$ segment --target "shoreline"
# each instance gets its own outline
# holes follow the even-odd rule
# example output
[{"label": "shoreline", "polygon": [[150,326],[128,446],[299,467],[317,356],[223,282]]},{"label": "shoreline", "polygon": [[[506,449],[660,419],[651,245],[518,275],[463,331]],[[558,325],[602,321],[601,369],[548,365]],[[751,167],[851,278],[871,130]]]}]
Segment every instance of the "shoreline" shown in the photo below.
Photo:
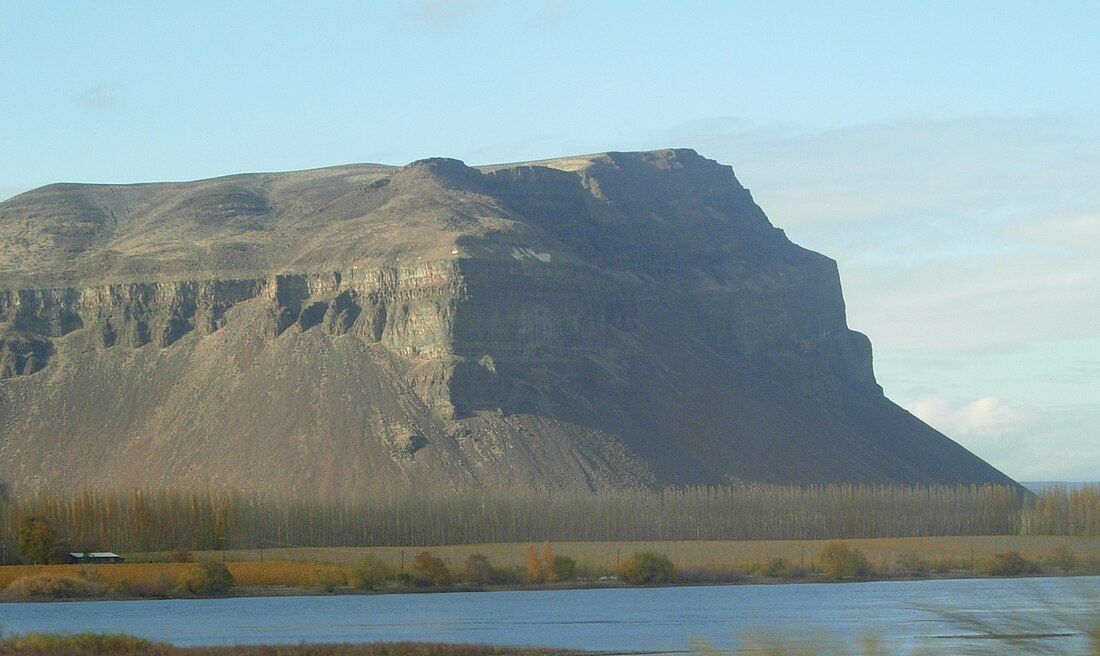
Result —
[{"label": "shoreline", "polygon": [[[463,544],[407,547],[295,547],[196,552],[132,552],[124,563],[0,566],[0,602],[55,601],[65,597],[93,600],[169,599],[181,598],[412,594],[493,591],[524,591],[673,586],[764,585],[1083,576],[1100,575],[1100,537],[946,536],[922,538],[882,538],[841,540],[758,541],[559,542],[536,545],[528,543]],[[642,552],[653,552],[669,561],[675,570],[622,580],[620,565]],[[198,587],[217,569],[225,570],[232,587]],[[431,573],[419,568],[418,559],[438,568]],[[549,570],[547,563],[560,561],[564,569]]]},{"label": "shoreline", "polygon": [[290,585],[248,585],[234,586],[229,593],[216,595],[177,595],[155,596],[127,595],[109,591],[101,596],[62,598],[19,598],[0,592],[0,604],[21,604],[132,601],[207,600],[245,598],[372,596],[503,592],[546,592],[580,590],[599,590],[710,587],[828,585],[845,585],[890,582],[922,582],[926,581],[1089,578],[1100,577],[1097,573],[1059,574],[1042,572],[1033,574],[1002,576],[967,574],[894,577],[876,576],[859,578],[833,579],[822,576],[809,576],[797,579],[777,579],[765,577],[747,577],[742,581],[710,582],[691,581],[653,584],[632,584],[618,581],[478,586],[470,585],[407,587],[396,586],[381,590],[355,588],[351,586],[342,586],[331,592],[314,587]]}]

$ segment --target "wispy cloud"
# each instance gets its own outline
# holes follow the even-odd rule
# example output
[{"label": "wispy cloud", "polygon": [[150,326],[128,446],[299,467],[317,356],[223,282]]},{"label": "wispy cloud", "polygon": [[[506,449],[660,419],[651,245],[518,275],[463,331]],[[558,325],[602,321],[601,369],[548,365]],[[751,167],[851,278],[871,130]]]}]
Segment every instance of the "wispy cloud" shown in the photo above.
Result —
[{"label": "wispy cloud", "polygon": [[770,217],[796,241],[840,261],[852,326],[869,333],[876,345],[891,348],[980,348],[1036,338],[1075,338],[1095,334],[1100,321],[1100,306],[1092,301],[1100,281],[1100,186],[1095,184],[1100,153],[1100,121],[1045,118],[904,122],[821,131],[795,126],[712,120],[678,129],[670,139],[677,143],[696,141],[705,154],[731,163]]},{"label": "wispy cloud", "polygon": [[106,112],[116,110],[122,107],[124,103],[119,93],[119,85],[112,83],[101,83],[81,90],[73,96],[73,101],[84,110],[94,112]]},{"label": "wispy cloud", "polygon": [[1053,385],[1081,385],[1085,384],[1100,385],[1100,357],[1100,353],[1085,353],[1080,354],[1081,360],[1064,366],[1052,371],[1044,372],[1037,376],[1037,382]]},{"label": "wispy cloud", "polygon": [[461,23],[486,7],[486,0],[418,0],[401,5],[401,13],[411,20],[433,28],[449,28]]},{"label": "wispy cloud", "polygon": [[876,351],[876,373],[888,396],[1016,478],[1100,478],[1100,444],[1094,429],[1100,419],[1096,396],[1095,355],[1100,344],[1100,188],[1100,121],[1095,117],[1033,117],[912,121],[826,130],[732,119],[712,119],[684,125],[661,136],[660,142],[695,146],[705,155],[730,164],[775,224],[797,242],[838,260],[851,327],[869,334]]},{"label": "wispy cloud", "polygon": [[[766,209],[782,226],[795,229],[890,220],[906,221],[910,230],[918,233],[926,226],[938,229],[942,222],[958,223],[960,216],[986,227],[1026,214],[1030,209],[1091,208],[1100,197],[1100,189],[1095,189],[1096,164],[1100,155],[1100,120],[1039,118],[978,118],[967,120],[897,122],[819,131],[805,126],[733,119],[713,119],[684,125],[667,132],[659,139],[682,145],[695,145],[705,154],[733,164],[740,178],[764,200]],[[978,208],[980,215],[968,214]]]}]

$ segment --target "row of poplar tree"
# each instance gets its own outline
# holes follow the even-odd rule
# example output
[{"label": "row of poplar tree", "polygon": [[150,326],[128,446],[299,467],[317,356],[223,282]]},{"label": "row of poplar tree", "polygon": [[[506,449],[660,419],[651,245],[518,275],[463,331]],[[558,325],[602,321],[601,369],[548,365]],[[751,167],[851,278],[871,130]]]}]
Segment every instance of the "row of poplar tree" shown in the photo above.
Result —
[{"label": "row of poplar tree", "polygon": [[696,487],[660,490],[626,490],[594,493],[586,491],[467,490],[444,493],[398,493],[354,499],[295,499],[242,490],[198,491],[152,489],[123,492],[86,492],[70,496],[42,493],[0,502],[0,549],[15,551],[26,518],[41,517],[72,548],[139,552],[177,549],[207,550],[277,546],[411,546],[513,542],[810,539],[834,539],[919,536],[1039,534],[1100,535],[1100,489],[1049,490],[1039,495],[1021,495],[1017,489],[1003,486],[942,486],[920,487],[835,485],[804,487]]}]

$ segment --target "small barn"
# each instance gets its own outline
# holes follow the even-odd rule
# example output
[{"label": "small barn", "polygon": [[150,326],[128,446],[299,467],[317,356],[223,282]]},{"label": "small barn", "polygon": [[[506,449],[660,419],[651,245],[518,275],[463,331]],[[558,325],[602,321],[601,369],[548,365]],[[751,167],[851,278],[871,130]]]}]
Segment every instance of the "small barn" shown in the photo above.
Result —
[{"label": "small barn", "polygon": [[67,559],[69,564],[88,563],[119,563],[124,562],[124,558],[112,552],[68,552]]}]

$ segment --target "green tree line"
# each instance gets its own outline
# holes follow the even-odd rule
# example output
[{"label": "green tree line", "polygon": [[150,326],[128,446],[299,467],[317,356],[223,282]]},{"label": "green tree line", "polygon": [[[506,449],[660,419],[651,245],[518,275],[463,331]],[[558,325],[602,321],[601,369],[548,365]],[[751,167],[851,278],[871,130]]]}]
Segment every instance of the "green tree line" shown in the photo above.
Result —
[{"label": "green tree line", "polygon": [[42,515],[72,549],[108,549],[120,551],[210,550],[282,545],[305,546],[415,546],[509,542],[802,539],[834,539],[955,535],[1002,535],[1022,533],[1097,534],[1097,491],[1050,491],[1023,502],[1014,488],[997,486],[939,486],[925,487],[834,485],[802,487],[695,487],[659,490],[628,490],[594,493],[586,491],[464,490],[445,493],[406,492],[359,498],[295,499],[251,491],[190,491],[175,489],[149,489],[124,492],[85,492],[70,496],[42,493],[0,501],[0,545],[11,563],[25,518]]}]

